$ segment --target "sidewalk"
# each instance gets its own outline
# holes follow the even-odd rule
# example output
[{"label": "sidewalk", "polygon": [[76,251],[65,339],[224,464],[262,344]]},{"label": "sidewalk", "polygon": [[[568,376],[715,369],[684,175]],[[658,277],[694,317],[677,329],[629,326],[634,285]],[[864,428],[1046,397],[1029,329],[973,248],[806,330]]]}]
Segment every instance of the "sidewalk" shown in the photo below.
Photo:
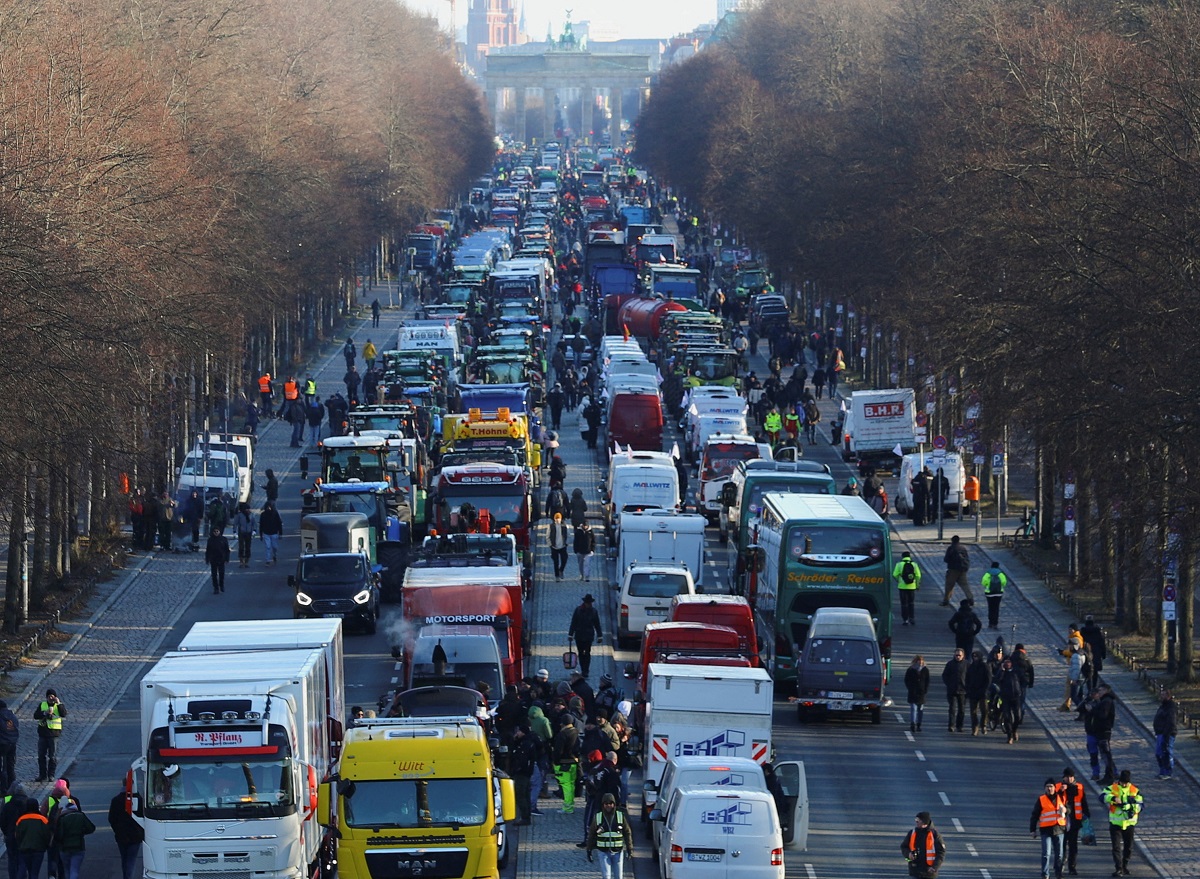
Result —
[{"label": "sidewalk", "polygon": [[[20,693],[6,700],[22,722],[23,732],[17,758],[17,775],[32,796],[43,796],[50,784],[36,784],[36,723],[30,718],[47,687],[56,689],[68,710],[58,748],[58,775],[68,775],[89,739],[144,669],[146,663],[156,658],[173,627],[195,602],[221,602],[221,597],[211,595],[208,569],[201,552],[178,554],[157,550],[131,556],[130,567],[111,581],[99,584],[78,621],[66,622],[58,628],[70,638],[62,647],[41,649],[7,680],[8,691]],[[256,451],[255,489],[250,504],[260,510],[266,468],[274,469],[283,492],[299,493],[299,476],[292,473],[303,450],[289,447],[291,426],[281,421],[260,421]],[[346,329],[360,347],[370,336],[383,351],[382,339],[395,339],[404,310],[397,308],[384,309],[379,329],[372,329],[369,307],[365,319],[352,320]],[[346,371],[339,344],[331,344],[330,353],[320,356],[312,369],[322,400],[335,390],[345,391],[341,379]],[[256,543],[251,568],[243,573],[234,564],[228,568],[229,590],[234,591],[252,584],[241,575],[261,576],[262,546]],[[359,301],[368,304],[375,295],[388,302],[387,287],[378,285]],[[296,534],[300,522],[285,520],[285,534]],[[284,573],[275,569],[270,576],[281,579]]]}]

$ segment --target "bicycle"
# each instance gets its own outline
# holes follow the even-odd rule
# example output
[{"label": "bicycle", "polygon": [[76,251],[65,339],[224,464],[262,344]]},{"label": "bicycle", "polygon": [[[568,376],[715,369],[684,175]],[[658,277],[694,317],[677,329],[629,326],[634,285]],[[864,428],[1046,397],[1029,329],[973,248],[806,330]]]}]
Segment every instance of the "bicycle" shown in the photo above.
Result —
[{"label": "bicycle", "polygon": [[1014,545],[1021,540],[1034,540],[1038,535],[1038,515],[1036,509],[1026,507],[1022,512],[1021,522],[1012,536],[1012,541]]}]

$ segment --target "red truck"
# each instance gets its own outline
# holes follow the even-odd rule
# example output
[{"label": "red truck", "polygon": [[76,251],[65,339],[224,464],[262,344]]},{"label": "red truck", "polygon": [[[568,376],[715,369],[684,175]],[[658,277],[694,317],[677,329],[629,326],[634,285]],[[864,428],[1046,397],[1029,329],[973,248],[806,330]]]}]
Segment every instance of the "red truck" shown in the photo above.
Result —
[{"label": "red truck", "polygon": [[525,468],[491,463],[478,463],[446,467],[436,476],[433,506],[434,526],[440,534],[469,533],[478,526],[463,519],[464,505],[469,505],[469,511],[477,517],[485,511],[490,533],[499,533],[505,528],[514,536],[520,549],[529,549],[531,506],[529,479]]}]

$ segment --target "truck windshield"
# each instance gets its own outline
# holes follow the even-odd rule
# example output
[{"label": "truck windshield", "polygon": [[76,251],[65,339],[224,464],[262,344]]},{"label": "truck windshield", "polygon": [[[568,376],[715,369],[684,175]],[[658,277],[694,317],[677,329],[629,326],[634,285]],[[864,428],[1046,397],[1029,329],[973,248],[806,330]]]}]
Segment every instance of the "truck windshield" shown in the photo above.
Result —
[{"label": "truck windshield", "polygon": [[290,813],[294,808],[291,758],[256,758],[243,760],[190,759],[186,761],[166,758],[150,761],[147,766],[148,793],[145,799],[147,816],[174,819],[204,818],[265,815],[278,816]]},{"label": "truck windshield", "polygon": [[789,533],[788,552],[790,560],[806,566],[825,567],[855,567],[878,564],[884,555],[886,532],[879,528],[869,527],[813,525],[793,527]]},{"label": "truck windshield", "polygon": [[636,597],[668,598],[678,594],[688,594],[687,576],[680,573],[652,572],[635,572],[630,574],[629,587],[629,595]]},{"label": "truck windshield", "polygon": [[209,458],[206,463],[202,457],[189,456],[185,460],[182,469],[182,475],[189,476],[205,476],[219,478],[232,478],[236,476],[232,460],[224,458]]},{"label": "truck windshield", "polygon": [[379,499],[375,494],[339,493],[328,494],[322,507],[322,512],[337,513],[357,512],[366,515],[369,521],[373,527],[379,528],[381,524],[380,504]]},{"label": "truck windshield", "polygon": [[710,381],[716,381],[728,378],[736,375],[737,361],[737,354],[698,354],[693,358],[690,368],[691,374],[699,378]]},{"label": "truck windshield", "polygon": [[358,556],[345,556],[328,554],[308,557],[301,560],[301,582],[311,585],[333,585],[365,579],[364,560]]},{"label": "truck windshield", "polygon": [[382,828],[415,828],[452,825],[468,826],[484,824],[493,808],[486,778],[436,779],[355,781],[352,791],[344,796],[345,821],[348,827]]},{"label": "truck windshield", "polygon": [[366,482],[386,480],[386,476],[379,452],[374,449],[352,448],[331,448],[327,446],[325,450],[325,457],[327,481],[336,483],[355,479]]},{"label": "truck windshield", "polygon": [[729,476],[740,461],[757,459],[761,457],[757,444],[744,443],[718,442],[711,443],[706,447],[704,455],[704,465],[701,478],[707,480]]},{"label": "truck windshield", "polygon": [[444,486],[442,490],[441,520],[440,527],[453,531],[459,526],[459,514],[464,504],[469,504],[476,513],[486,509],[490,515],[493,530],[502,526],[524,526],[521,519],[523,502],[525,497],[523,489],[517,488],[517,492],[505,495],[480,494],[477,486],[466,487],[461,493],[452,486]]}]

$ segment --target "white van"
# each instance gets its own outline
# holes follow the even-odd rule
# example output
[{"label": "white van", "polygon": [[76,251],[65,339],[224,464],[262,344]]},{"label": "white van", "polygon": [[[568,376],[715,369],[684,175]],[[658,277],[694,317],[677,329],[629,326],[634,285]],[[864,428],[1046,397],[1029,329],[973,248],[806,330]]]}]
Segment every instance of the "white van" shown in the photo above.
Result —
[{"label": "white van", "polygon": [[744,435],[749,433],[744,415],[703,413],[692,418],[687,445],[689,460],[696,462],[710,437],[717,434],[733,434]]},{"label": "white van", "polygon": [[[724,790],[733,788],[754,791],[769,792],[763,766],[747,757],[717,757],[705,755],[675,757],[667,764],[660,782],[646,781],[644,800],[652,808],[656,800],[668,805],[662,821],[649,822],[653,852],[658,852],[663,831],[670,818],[669,809],[676,789],[692,787],[715,787]],[[782,826],[785,846],[806,849],[809,824],[807,786],[803,762],[787,761],[773,764],[786,803],[776,805]]]},{"label": "white van", "polygon": [[677,595],[695,595],[695,582],[692,571],[684,564],[644,564],[632,563],[625,569],[619,586],[617,644],[619,648],[631,647],[640,640],[648,623],[665,621],[671,606],[672,599]]},{"label": "white van", "polygon": [[907,516],[912,508],[912,480],[926,465],[935,474],[935,486],[938,468],[942,469],[949,483],[949,490],[945,503],[946,508],[957,510],[962,501],[965,484],[965,470],[961,455],[956,452],[946,452],[943,458],[934,457],[932,453],[914,453],[903,456],[900,468],[899,483],[894,500],[896,511]]},{"label": "white van", "polygon": [[651,819],[664,823],[659,845],[658,859],[661,879],[785,879],[782,830],[774,798],[767,792],[742,789],[723,789],[707,786],[677,788],[665,813],[659,807],[651,812]]}]

